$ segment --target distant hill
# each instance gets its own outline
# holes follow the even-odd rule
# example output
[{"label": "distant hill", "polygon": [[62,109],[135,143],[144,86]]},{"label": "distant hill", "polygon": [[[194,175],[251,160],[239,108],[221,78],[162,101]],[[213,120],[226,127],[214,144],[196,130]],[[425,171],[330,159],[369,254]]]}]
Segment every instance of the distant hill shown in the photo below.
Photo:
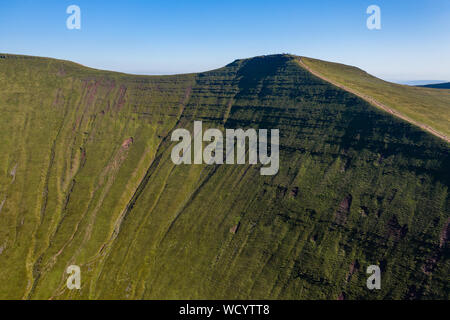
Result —
[{"label": "distant hill", "polygon": [[420,86],[432,84],[436,84],[446,82],[445,80],[412,80],[408,81],[392,81],[392,82],[405,85],[416,86]]},{"label": "distant hill", "polygon": [[[0,54],[0,298],[17,299],[430,299],[449,299],[450,179],[450,145],[443,139],[373,104],[373,98],[421,123],[448,134],[449,100],[448,91],[395,85],[375,78],[356,68],[288,55],[273,55],[238,60],[220,69],[193,74],[166,76],[139,76],[91,69],[68,61]],[[260,165],[176,165],[171,161],[172,133],[177,128],[192,130],[195,119],[203,121],[204,128],[233,129],[280,129],[280,170],[276,176],[260,176]],[[81,289],[69,291],[66,286],[66,268],[77,264],[81,269]],[[379,264],[381,271],[381,290],[369,291],[366,286],[367,268]],[[317,76],[319,72],[326,75],[327,81]]]},{"label": "distant hill", "polygon": [[422,87],[432,88],[441,89],[450,89],[450,82],[445,82],[447,83],[443,83],[433,84],[419,86]]}]

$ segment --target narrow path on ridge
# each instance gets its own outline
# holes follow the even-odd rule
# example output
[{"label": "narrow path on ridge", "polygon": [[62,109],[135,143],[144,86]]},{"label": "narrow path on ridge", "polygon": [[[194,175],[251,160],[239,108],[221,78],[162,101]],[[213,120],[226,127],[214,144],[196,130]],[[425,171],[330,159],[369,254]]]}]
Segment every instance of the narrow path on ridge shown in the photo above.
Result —
[{"label": "narrow path on ridge", "polygon": [[312,74],[318,77],[323,80],[328,82],[338,87],[359,97],[363,99],[373,105],[397,117],[417,126],[426,131],[444,140],[448,143],[450,143],[450,138],[427,125],[418,122],[381,103],[377,101],[371,97],[361,93],[357,91],[339,83],[328,78],[317,72],[309,67],[299,58],[298,61],[301,66]]}]

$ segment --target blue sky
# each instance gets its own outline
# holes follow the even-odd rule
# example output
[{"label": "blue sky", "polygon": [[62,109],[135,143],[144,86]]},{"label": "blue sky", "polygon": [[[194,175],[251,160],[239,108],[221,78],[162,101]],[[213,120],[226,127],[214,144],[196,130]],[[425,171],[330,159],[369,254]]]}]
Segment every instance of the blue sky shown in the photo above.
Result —
[{"label": "blue sky", "polygon": [[[24,1],[2,1],[0,8],[0,52],[36,55],[71,60],[91,67],[140,74],[165,74],[204,71],[220,67],[236,59],[259,55],[285,52],[355,65],[377,76],[391,80],[412,80],[427,79],[450,80],[450,0],[434,0],[306,1],[299,0],[291,1],[237,0],[217,1],[182,0],[177,1],[141,0],[114,1],[82,0]],[[381,30],[369,30],[366,26],[366,8],[373,3],[381,8]],[[67,15],[66,8],[73,3],[81,8],[81,30],[67,30],[66,25]]]}]

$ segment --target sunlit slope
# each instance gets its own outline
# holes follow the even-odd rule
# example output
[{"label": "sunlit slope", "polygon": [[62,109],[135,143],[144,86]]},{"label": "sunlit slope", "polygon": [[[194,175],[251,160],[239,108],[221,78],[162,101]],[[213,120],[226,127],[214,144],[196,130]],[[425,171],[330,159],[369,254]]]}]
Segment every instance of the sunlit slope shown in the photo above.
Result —
[{"label": "sunlit slope", "polygon": [[[299,66],[294,56],[276,55],[236,61],[224,68],[199,74],[163,77],[140,77],[93,70],[70,63],[46,59],[18,57],[0,60],[0,200],[5,199],[0,214],[0,298],[123,298],[127,299],[186,298],[210,299],[217,298],[346,299],[369,298],[449,298],[448,228],[450,213],[449,144],[406,122],[377,109],[361,99],[318,78]],[[169,135],[176,128],[192,129],[194,120],[202,120],[205,128],[280,128],[280,172],[275,176],[260,176],[260,166],[240,165],[173,165],[170,156],[173,145]],[[382,289],[374,292],[367,290],[365,268],[378,263],[382,270]],[[66,269],[71,264],[80,265],[82,273],[82,290],[69,291],[65,285]]]},{"label": "sunlit slope", "polygon": [[372,76],[364,71],[358,68],[346,65],[308,58],[302,56],[301,61],[312,70],[337,83],[345,86],[381,103],[407,117],[418,124],[435,130],[439,133],[444,134],[448,140],[450,137],[450,91],[421,87],[415,87],[387,82]]}]

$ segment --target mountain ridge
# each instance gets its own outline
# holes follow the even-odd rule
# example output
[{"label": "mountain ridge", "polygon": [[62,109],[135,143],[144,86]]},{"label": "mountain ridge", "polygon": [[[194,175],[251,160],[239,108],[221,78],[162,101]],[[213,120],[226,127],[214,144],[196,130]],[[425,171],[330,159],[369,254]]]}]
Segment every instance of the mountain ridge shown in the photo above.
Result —
[{"label": "mountain ridge", "polygon": [[[286,53],[281,54],[273,54],[260,56],[256,56],[251,58],[238,59],[222,67],[210,71],[221,70],[219,69],[228,67],[246,60],[264,57],[288,57],[299,60],[300,65],[310,72],[326,81],[362,98],[370,103],[374,106],[415,125],[424,130],[450,143],[449,132],[450,134],[450,127],[447,123],[446,129],[442,131],[442,126],[437,129],[434,123],[427,120],[421,121],[414,115],[399,108],[395,102],[385,101],[378,101],[376,96],[372,95],[373,91],[361,91],[358,86],[350,86],[343,81],[334,77],[331,73],[327,75],[323,73],[323,68],[315,68],[318,64],[310,64],[314,61],[322,63],[326,63],[330,65],[338,65],[353,68],[358,70],[363,74],[378,80],[380,82],[385,83],[391,86],[397,86],[405,88],[411,87],[406,85],[401,85],[376,78],[363,70],[355,67],[295,55]],[[96,69],[89,67],[67,60],[61,60],[52,58],[0,53],[0,57],[18,59],[38,59],[52,61],[81,67],[92,72],[100,72],[133,77],[165,77],[202,74],[209,71],[195,73],[189,73],[169,75],[144,75],[132,74],[114,71]],[[418,88],[444,88],[446,83],[441,84],[431,85],[415,86]],[[445,103],[450,104],[450,94],[447,93]],[[427,104],[427,108],[432,108],[435,100]],[[405,98],[402,104],[409,103]],[[429,95],[429,92],[421,95]],[[445,113],[450,113],[448,109]],[[399,95],[400,99],[404,98]]]},{"label": "mountain ridge", "polygon": [[[444,134],[441,133],[426,124],[420,123],[400,113],[394,109],[383,104],[379,102],[372,97],[366,95],[351,88],[341,84],[328,78],[312,69],[302,62],[301,58],[299,58],[299,62],[301,66],[305,68],[313,74],[328,82],[356,95],[361,98],[365,100],[371,104],[399,118],[415,125],[424,130],[429,132],[434,135],[442,139],[447,142],[450,142],[450,138]],[[425,87],[431,87],[429,86],[422,86]]]},{"label": "mountain ridge", "polygon": [[[112,298],[135,299],[326,299],[447,298],[449,194],[449,146],[442,140],[378,109],[358,97],[316,77],[300,66],[292,56],[278,55],[235,61],[232,65],[203,73],[172,76],[135,76],[85,69],[52,61],[0,60],[0,172],[0,199],[5,198],[0,214],[0,266],[0,297],[39,299],[99,299]],[[280,128],[280,172],[274,177],[260,177],[258,165],[175,166],[170,159],[170,134],[176,128],[191,128],[194,120],[202,120],[206,128]],[[365,267],[374,264],[381,265],[383,287],[378,291],[367,291]],[[72,264],[80,265],[82,272],[82,290],[69,291],[65,285],[67,267]]]}]

